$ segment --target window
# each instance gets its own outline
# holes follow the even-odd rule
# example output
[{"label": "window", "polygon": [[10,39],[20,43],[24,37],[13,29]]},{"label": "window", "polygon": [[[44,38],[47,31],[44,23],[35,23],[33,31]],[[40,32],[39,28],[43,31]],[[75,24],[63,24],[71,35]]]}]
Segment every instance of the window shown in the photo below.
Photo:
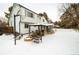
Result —
[{"label": "window", "polygon": [[26,14],[26,9],[25,12],[25,17],[27,13]]},{"label": "window", "polygon": [[25,24],[25,28],[28,28],[28,24]]},{"label": "window", "polygon": [[43,21],[44,23],[44,18]]},{"label": "window", "polygon": [[27,16],[30,17],[32,17],[33,19],[34,15],[30,12],[27,12]]}]

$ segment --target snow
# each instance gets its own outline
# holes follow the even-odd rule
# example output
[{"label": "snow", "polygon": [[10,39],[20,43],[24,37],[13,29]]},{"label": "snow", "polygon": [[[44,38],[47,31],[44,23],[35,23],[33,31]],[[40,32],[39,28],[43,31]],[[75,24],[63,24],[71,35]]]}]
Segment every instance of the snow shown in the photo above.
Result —
[{"label": "snow", "polygon": [[15,46],[14,43],[14,36],[12,35],[8,35],[2,34],[4,35],[0,36],[0,54],[29,54],[27,55],[31,54],[29,55],[33,54],[37,55],[36,54],[38,55],[39,54],[43,55],[46,54],[44,55],[48,54],[46,55],[51,54],[59,54],[57,55],[62,54],[69,54],[67,55],[72,54],[79,54],[79,45],[78,47],[79,43],[79,32],[75,31],[72,29],[56,29],[56,32],[52,34],[45,35],[43,38],[43,39],[42,43],[36,44],[36,43],[24,41],[23,39],[25,36],[22,38],[20,39],[22,40],[17,40],[17,42]]}]

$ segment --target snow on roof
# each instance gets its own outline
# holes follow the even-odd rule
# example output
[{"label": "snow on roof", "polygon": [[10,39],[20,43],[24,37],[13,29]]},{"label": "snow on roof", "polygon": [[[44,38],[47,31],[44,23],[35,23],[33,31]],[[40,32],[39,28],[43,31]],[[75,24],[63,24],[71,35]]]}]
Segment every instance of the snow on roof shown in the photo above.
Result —
[{"label": "snow on roof", "polygon": [[52,26],[54,24],[46,24],[38,23],[36,24],[28,24],[31,26],[42,26],[40,25],[45,26]]}]

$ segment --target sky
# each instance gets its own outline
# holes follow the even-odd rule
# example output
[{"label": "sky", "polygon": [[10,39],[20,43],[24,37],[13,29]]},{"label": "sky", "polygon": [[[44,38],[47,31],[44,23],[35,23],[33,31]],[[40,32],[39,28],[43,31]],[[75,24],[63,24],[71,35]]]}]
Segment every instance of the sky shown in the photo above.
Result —
[{"label": "sky", "polygon": [[[54,21],[58,21],[60,16],[59,15],[58,7],[61,5],[58,3],[32,3],[24,4],[22,3],[20,4],[31,10],[37,13],[41,13],[46,12],[49,18],[54,22]],[[5,14],[4,13],[4,12],[8,12],[8,8],[14,4],[12,3],[0,3],[0,16],[3,16],[3,18]]]}]

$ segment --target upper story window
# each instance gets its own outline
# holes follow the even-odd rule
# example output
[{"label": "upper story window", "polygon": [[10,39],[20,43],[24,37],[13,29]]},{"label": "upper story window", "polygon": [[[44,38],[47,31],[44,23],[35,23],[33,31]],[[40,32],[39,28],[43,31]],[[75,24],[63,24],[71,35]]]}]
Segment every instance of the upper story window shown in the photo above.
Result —
[{"label": "upper story window", "polygon": [[27,16],[30,17],[34,18],[32,17],[34,17],[33,13],[29,12],[27,12]]},{"label": "upper story window", "polygon": [[44,18],[43,21],[44,22],[45,22]]}]

